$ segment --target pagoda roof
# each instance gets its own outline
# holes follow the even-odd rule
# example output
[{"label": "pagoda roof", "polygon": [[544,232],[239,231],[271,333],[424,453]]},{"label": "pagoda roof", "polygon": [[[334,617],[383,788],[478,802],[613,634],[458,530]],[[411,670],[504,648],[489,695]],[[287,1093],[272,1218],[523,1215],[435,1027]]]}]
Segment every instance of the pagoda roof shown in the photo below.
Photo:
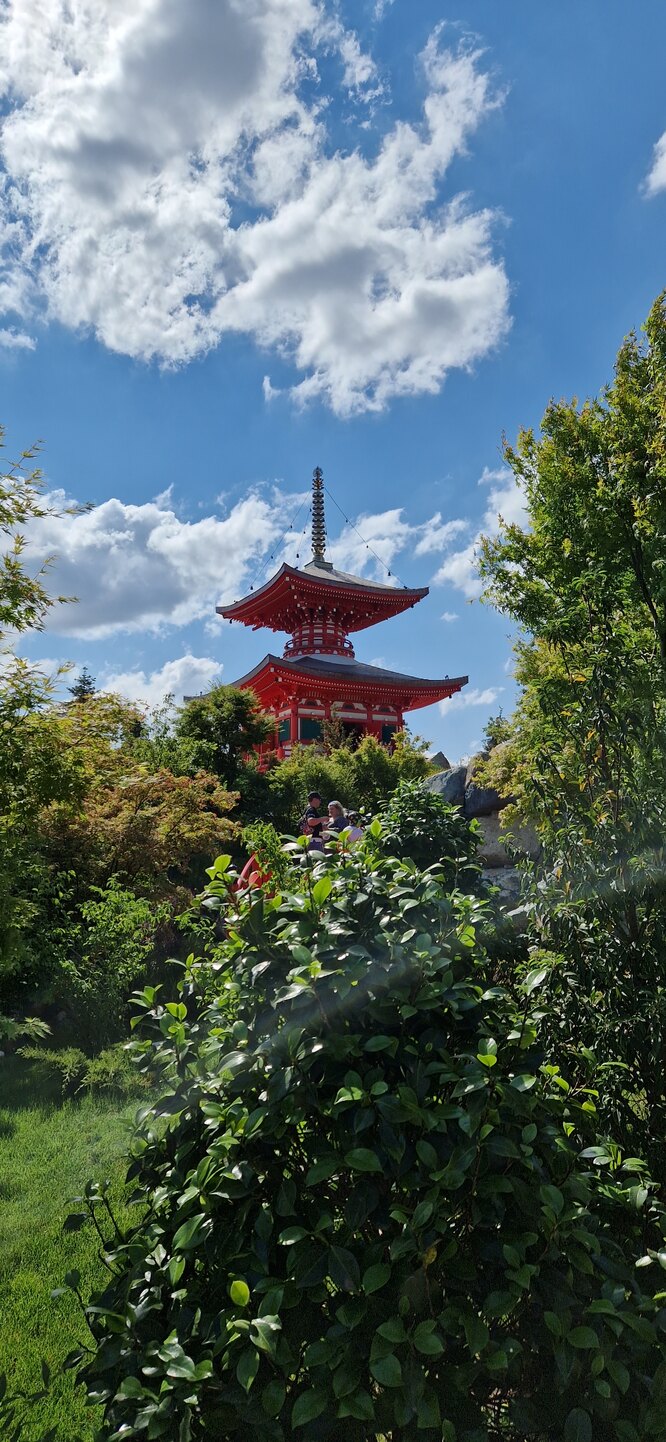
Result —
[{"label": "pagoda roof", "polygon": [[239,621],[256,629],[266,627],[276,631],[293,631],[295,614],[300,608],[333,607],[347,631],[358,631],[395,615],[414,605],[428,594],[428,587],[404,588],[379,582],[340,571],[321,558],[315,558],[302,568],[295,568],[285,563],[264,585],[228,606],[217,606],[217,612],[226,619]]},{"label": "pagoda roof", "polygon": [[238,687],[253,688],[261,698],[284,689],[284,684],[295,683],[302,690],[306,682],[326,692],[332,687],[350,698],[388,693],[393,699],[402,700],[404,709],[415,709],[447,697],[461,690],[468,680],[467,676],[432,679],[413,676],[367,664],[356,660],[337,657],[305,656],[290,660],[268,654],[260,663],[235,683]]}]

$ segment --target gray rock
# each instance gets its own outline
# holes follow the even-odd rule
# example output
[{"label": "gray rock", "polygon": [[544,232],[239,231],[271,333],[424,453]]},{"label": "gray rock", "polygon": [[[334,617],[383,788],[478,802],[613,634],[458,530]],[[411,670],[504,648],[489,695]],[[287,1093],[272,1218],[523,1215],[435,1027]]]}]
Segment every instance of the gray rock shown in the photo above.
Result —
[{"label": "gray rock", "polygon": [[430,764],[436,766],[441,771],[451,770],[451,764],[442,751],[440,750],[430,757],[429,758]]},{"label": "gray rock", "polygon": [[[479,852],[479,858],[485,867],[492,868],[513,867],[516,857],[537,860],[540,853],[540,843],[534,830],[530,826],[512,827],[509,839],[502,829],[500,817],[497,813],[479,818],[483,839]],[[510,850],[507,850],[506,840],[509,840]]]},{"label": "gray rock", "polygon": [[517,905],[521,898],[521,873],[517,868],[505,867],[507,868],[495,869],[487,868],[483,870],[482,875],[484,879],[499,890],[499,900],[501,904],[509,907]]},{"label": "gray rock", "polygon": [[428,789],[450,804],[462,804],[465,788],[466,767],[458,766],[435,774],[425,778],[425,784]]},{"label": "gray rock", "polygon": [[497,814],[479,817],[479,824],[483,838],[478,853],[478,858],[484,868],[502,868],[511,866],[511,861],[502,840],[500,828],[500,820]]},{"label": "gray rock", "polygon": [[477,778],[483,764],[490,757],[487,750],[478,753],[470,759],[466,771],[463,809],[465,816],[469,819],[488,816],[492,813],[500,810],[504,802],[495,789],[480,784]]},{"label": "gray rock", "polygon": [[471,781],[465,786],[463,808],[465,817],[469,819],[480,817],[488,817],[497,812],[507,803],[494,788],[481,786]]}]

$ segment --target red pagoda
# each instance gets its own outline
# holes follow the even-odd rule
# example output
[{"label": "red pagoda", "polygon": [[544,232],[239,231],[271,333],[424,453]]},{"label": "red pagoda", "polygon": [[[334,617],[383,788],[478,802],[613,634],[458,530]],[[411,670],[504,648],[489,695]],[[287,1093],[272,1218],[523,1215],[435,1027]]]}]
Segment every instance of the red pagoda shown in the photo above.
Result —
[{"label": "red pagoda", "polygon": [[254,690],[263,708],[275,716],[275,738],[269,749],[281,759],[289,754],[293,744],[319,741],[324,722],[334,719],[350,734],[371,734],[386,745],[403,725],[404,713],[449,697],[460,690],[468,681],[467,676],[434,680],[397,673],[357,661],[349,633],[358,632],[409,609],[428,594],[428,587],[411,589],[379,583],[338,571],[325,559],[326,545],[323,474],[318,466],[313,475],[312,527],[312,560],[301,569],[284,564],[269,581],[234,604],[216,609],[222,617],[259,629],[263,627],[290,635],[282,656],[269,654],[234,684]]}]

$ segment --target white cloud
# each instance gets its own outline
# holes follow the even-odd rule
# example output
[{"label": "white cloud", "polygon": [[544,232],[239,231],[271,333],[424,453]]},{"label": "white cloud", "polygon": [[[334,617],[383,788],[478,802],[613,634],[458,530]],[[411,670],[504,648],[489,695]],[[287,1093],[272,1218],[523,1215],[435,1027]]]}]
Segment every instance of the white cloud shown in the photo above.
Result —
[{"label": "white cloud", "polygon": [[[139,0],[6,0],[0,14],[0,96],[6,101],[0,148],[6,174],[0,205],[8,238],[0,246],[0,303],[9,315],[42,314],[74,329],[92,330],[110,350],[175,365],[204,353],[229,332],[243,333],[291,360],[302,378],[290,391],[301,403],[319,395],[340,414],[384,407],[393,395],[437,392],[451,367],[469,367],[495,347],[508,327],[508,285],[503,263],[492,253],[493,214],[453,196],[443,205],[442,185],[450,164],[498,102],[478,50],[446,48],[437,30],[421,56],[425,98],[419,125],[396,120],[374,144],[368,140],[368,105],[380,86],[373,60],[336,17],[330,0]],[[335,52],[339,87],[347,87],[363,149],[335,150],[317,61]]]},{"label": "white cloud", "polygon": [[645,187],[646,194],[651,197],[666,188],[666,131],[656,143],[654,148],[652,165],[646,180]]},{"label": "white cloud", "polygon": [[16,349],[34,349],[36,344],[35,340],[30,336],[13,328],[0,328],[0,349],[5,349],[9,350]]},{"label": "white cloud", "polygon": [[469,600],[479,598],[483,588],[478,572],[478,555],[481,538],[485,535],[494,536],[498,534],[500,518],[507,524],[523,524],[526,517],[525,499],[513,473],[507,467],[491,471],[485,468],[478,484],[490,486],[485,510],[481,526],[471,542],[459,551],[447,556],[434,577],[434,582],[438,584],[449,584],[462,591]]},{"label": "white cloud", "polygon": [[285,512],[277,499],[269,501],[254,493],[237,503],[226,516],[209,515],[196,522],[183,521],[164,498],[134,506],[113,498],[82,514],[62,514],[66,499],[62,493],[52,493],[47,500],[60,512],[30,523],[26,558],[31,564],[55,556],[48,582],[50,593],[77,597],[78,604],[54,605],[48,619],[48,631],[74,636],[103,637],[118,631],[141,631],[166,624],[184,625],[194,620],[209,617],[219,599],[234,600],[251,581],[261,557],[282,536]]},{"label": "white cloud", "polygon": [[440,513],[436,513],[425,530],[415,549],[415,555],[421,555],[446,550],[452,539],[468,530],[470,525],[467,521],[456,519],[446,522],[442,522]]},{"label": "white cloud", "polygon": [[[208,635],[220,635],[214,605],[239,598],[249,587],[262,585],[284,560],[301,567],[310,557],[310,521],[307,512],[304,530],[289,531],[287,517],[295,515],[298,527],[305,512],[294,507],[308,499],[283,492],[273,486],[267,496],[259,491],[251,492],[224,514],[204,516],[193,522],[182,517],[171,487],[147,503],[130,504],[113,497],[93,509],[74,511],[63,492],[51,492],[46,499],[51,513],[27,527],[26,560],[34,567],[53,556],[48,576],[49,593],[77,598],[75,603],[57,603],[48,614],[47,629],[57,634],[96,639],[116,634],[159,629],[204,620]],[[330,538],[327,554],[337,567],[359,574],[369,574],[390,584],[389,571],[396,557],[440,519],[410,526],[398,508],[347,522],[339,536]]]},{"label": "white cloud", "polygon": [[211,684],[220,680],[224,668],[220,662],[208,657],[196,657],[188,654],[167,662],[161,668],[150,673],[137,669],[121,672],[107,672],[100,681],[99,689],[121,695],[140,704],[157,706],[168,696],[172,696],[179,705],[185,695],[196,695],[208,689]]},{"label": "white cloud", "polygon": [[369,567],[376,579],[389,583],[399,584],[394,576],[389,576],[395,557],[405,548],[418,529],[405,522],[401,507],[370,515],[362,515],[355,520],[354,525],[346,525],[338,537],[329,543],[328,555],[338,569],[358,574]]},{"label": "white cloud", "polygon": [[446,611],[441,614],[440,619],[447,623],[451,623],[459,619],[458,613],[448,612],[450,611]]},{"label": "white cloud", "polygon": [[446,716],[453,710],[462,710],[470,707],[485,706],[491,706],[495,703],[504,687],[488,687],[484,689],[474,688],[470,689],[466,687],[462,691],[455,694],[449,699],[440,702],[439,707],[442,714]]}]

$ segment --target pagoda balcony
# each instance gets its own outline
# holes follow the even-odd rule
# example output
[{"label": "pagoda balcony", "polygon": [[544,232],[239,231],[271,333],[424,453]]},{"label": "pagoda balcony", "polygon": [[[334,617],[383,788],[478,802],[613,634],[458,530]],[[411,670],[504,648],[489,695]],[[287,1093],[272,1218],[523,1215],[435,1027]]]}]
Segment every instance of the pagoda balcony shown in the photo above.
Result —
[{"label": "pagoda balcony", "polygon": [[354,648],[344,628],[337,623],[329,620],[315,619],[303,623],[295,628],[284,649],[283,655],[284,659],[292,659],[303,656],[314,655],[324,655],[337,656],[349,659],[355,659]]}]

